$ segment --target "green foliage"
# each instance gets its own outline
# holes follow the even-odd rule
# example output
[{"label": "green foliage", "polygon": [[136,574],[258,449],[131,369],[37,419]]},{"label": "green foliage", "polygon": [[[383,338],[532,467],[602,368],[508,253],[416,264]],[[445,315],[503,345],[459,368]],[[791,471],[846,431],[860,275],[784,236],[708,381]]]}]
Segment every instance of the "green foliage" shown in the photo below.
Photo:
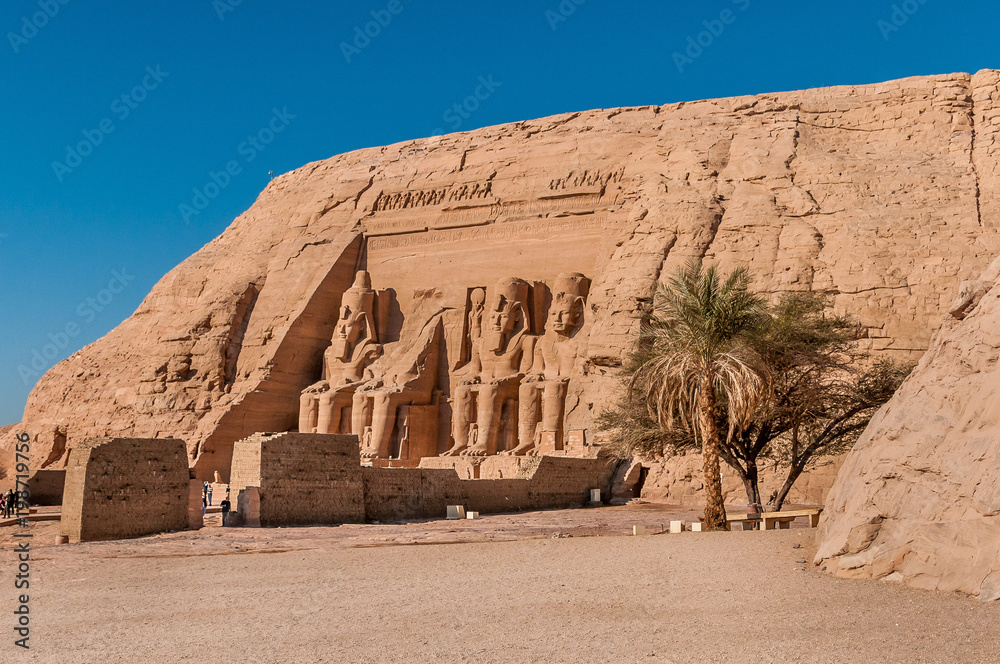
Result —
[{"label": "green foliage", "polygon": [[691,263],[672,277],[667,285],[660,284],[654,296],[654,307],[642,325],[637,349],[628,359],[626,372],[629,376],[627,398],[645,404],[648,416],[662,431],[684,429],[701,439],[698,409],[707,390],[714,399],[726,403],[728,431],[730,436],[748,424],[753,413],[768,398],[769,382],[766,366],[753,346],[753,339],[767,328],[769,317],[764,299],[749,292],[750,276],[745,268],[736,269],[722,280],[716,265],[703,270],[698,263]]},{"label": "green foliage", "polygon": [[[712,293],[713,286],[681,274],[657,290],[653,306],[644,320],[639,341],[625,359],[621,377],[622,397],[598,418],[597,427],[609,433],[610,443],[605,447],[615,456],[649,458],[698,447],[697,420],[690,412],[695,386],[689,376],[697,373],[696,362],[711,362],[718,373],[715,414],[719,430],[729,433],[720,443],[720,455],[746,482],[750,503],[758,503],[757,463],[764,458],[788,467],[788,480],[776,498],[778,507],[801,472],[819,456],[842,453],[853,445],[877,410],[891,397],[913,367],[882,359],[875,360],[858,342],[863,328],[850,318],[833,313],[830,299],[811,292],[786,294],[770,307],[746,291],[751,279],[745,270],[736,270]],[[717,276],[711,268],[701,274]]]}]

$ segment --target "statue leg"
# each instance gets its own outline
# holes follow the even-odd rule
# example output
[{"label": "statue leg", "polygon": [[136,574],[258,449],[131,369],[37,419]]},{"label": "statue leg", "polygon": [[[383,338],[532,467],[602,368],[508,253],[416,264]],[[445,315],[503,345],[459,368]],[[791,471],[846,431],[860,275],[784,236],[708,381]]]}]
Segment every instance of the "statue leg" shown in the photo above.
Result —
[{"label": "statue leg", "polygon": [[453,456],[465,450],[468,446],[468,435],[471,416],[471,407],[472,395],[470,386],[464,385],[456,387],[453,404],[452,423],[452,435],[454,442],[452,447],[440,456]]},{"label": "statue leg", "polygon": [[343,433],[349,422],[346,421],[345,416],[352,405],[352,394],[348,392],[336,392],[332,399],[332,405],[330,421],[330,429],[329,433]]},{"label": "statue leg", "polygon": [[556,449],[562,449],[562,422],[565,406],[565,400],[568,383],[564,381],[547,381],[544,385],[542,396],[542,430],[554,432]]},{"label": "statue leg", "polygon": [[397,406],[403,399],[403,394],[399,392],[386,392],[380,391],[373,394],[371,410],[372,414],[372,433],[370,446],[361,452],[364,458],[388,458],[393,430],[396,419]]},{"label": "statue leg", "polygon": [[336,393],[331,390],[320,395],[318,401],[318,410],[316,432],[326,434],[337,432],[332,429],[333,409],[333,401]]},{"label": "statue leg", "polygon": [[371,406],[369,397],[370,393],[366,392],[356,391],[353,396],[352,405],[352,418],[350,430],[352,434],[360,437],[363,435],[365,427],[368,426],[370,420]]},{"label": "statue leg", "polygon": [[541,385],[537,383],[521,383],[518,392],[518,444],[516,448],[504,452],[503,454],[514,455],[523,455],[529,452],[534,446],[535,433],[540,415],[540,408],[539,404],[541,393]]},{"label": "statue leg", "polygon": [[469,447],[461,454],[472,456],[484,456],[495,453],[501,410],[498,406],[498,386],[485,384],[478,386],[478,411],[477,415],[478,437],[476,444]]},{"label": "statue leg", "polygon": [[318,421],[318,399],[316,393],[303,393],[300,397],[299,426],[299,432],[304,433],[313,433],[317,431]]}]

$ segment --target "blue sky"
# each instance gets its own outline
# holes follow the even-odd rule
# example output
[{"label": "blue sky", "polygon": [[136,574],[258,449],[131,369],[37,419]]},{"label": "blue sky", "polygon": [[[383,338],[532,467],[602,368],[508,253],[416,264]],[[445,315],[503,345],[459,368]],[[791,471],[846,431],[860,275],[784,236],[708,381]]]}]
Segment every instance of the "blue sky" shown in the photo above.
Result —
[{"label": "blue sky", "polygon": [[[18,421],[33,380],[51,365],[106,333],[133,312],[159,278],[214,237],[253,202],[269,176],[352,149],[570,111],[649,104],[843,84],[860,84],[910,76],[1000,67],[998,3],[938,0],[770,2],[762,0],[649,1],[549,0],[490,3],[447,0],[356,0],[339,2],[236,0],[149,1],[7,0],[0,11],[0,303],[0,424]],[[483,98],[473,112],[453,110],[478,90]],[[232,174],[218,174],[235,161]]]}]

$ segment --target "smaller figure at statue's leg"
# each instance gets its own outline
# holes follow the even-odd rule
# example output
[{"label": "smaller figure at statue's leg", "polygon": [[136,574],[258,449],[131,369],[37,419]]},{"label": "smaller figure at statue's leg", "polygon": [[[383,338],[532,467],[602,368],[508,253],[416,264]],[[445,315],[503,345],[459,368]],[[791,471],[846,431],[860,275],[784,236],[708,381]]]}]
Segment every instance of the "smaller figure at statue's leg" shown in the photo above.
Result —
[{"label": "smaller figure at statue's leg", "polygon": [[[319,395],[318,404],[318,411],[316,432],[325,434],[338,433],[334,428],[334,401],[336,393],[332,391],[328,391]],[[339,424],[339,416],[337,419]]]},{"label": "smaller figure at statue's leg", "polygon": [[518,399],[518,445],[514,449],[503,452],[504,455],[526,455],[535,447],[535,432],[539,419],[541,388],[541,383],[534,382],[520,384]]},{"label": "smaller figure at statue's leg", "polygon": [[397,405],[403,401],[404,395],[399,392],[378,391],[372,393],[371,406],[371,422],[372,432],[370,445],[360,452],[363,458],[389,458],[390,444],[394,426],[396,422]]},{"label": "smaller figure at statue's leg", "polygon": [[472,407],[472,393],[469,385],[461,385],[456,388],[453,404],[453,420],[452,435],[454,442],[451,448],[440,456],[454,456],[461,453],[467,449],[469,441],[468,436]]},{"label": "smaller figure at statue's leg", "polygon": [[545,381],[541,399],[542,431],[553,432],[556,450],[563,450],[562,429],[562,423],[565,407],[565,400],[568,384],[565,380]]},{"label": "smaller figure at statue's leg", "polygon": [[350,433],[361,438],[366,427],[370,425],[371,419],[371,406],[370,393],[365,391],[356,391],[352,398],[351,421]]},{"label": "smaller figure at statue's leg", "polygon": [[486,456],[496,449],[496,440],[499,428],[500,410],[496,408],[498,399],[498,390],[497,385],[485,384],[477,386],[478,398],[478,411],[477,415],[478,433],[478,438],[475,444],[471,445],[460,454],[468,456]]}]

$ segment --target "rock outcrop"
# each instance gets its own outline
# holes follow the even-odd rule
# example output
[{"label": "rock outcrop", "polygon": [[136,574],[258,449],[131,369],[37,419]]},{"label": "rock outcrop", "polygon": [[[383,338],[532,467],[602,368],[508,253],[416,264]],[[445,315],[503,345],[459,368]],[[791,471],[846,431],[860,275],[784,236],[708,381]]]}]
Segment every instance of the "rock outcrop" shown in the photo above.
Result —
[{"label": "rock outcrop", "polygon": [[[35,467],[62,465],[67,450],[89,436],[176,437],[186,440],[200,476],[227,475],[233,442],[255,432],[296,429],[302,391],[322,380],[324,351],[331,343],[342,295],[364,269],[375,288],[392,292],[384,338],[390,345],[406,319],[431,301],[443,320],[440,372],[434,383],[439,452],[448,448],[451,425],[450,399],[470,342],[467,312],[484,298],[476,292],[511,277],[529,283],[529,301],[522,304],[524,333],[540,335],[550,292],[560,274],[582,274],[590,282],[567,384],[553,408],[567,441],[586,446],[595,439],[591,420],[615,393],[614,373],[639,324],[635,316],[658,279],[694,256],[751,267],[764,291],[814,289],[835,295],[837,306],[862,320],[873,348],[900,354],[920,354],[960,282],[981,271],[1000,248],[998,233],[997,71],[906,79],[882,84],[575,113],[347,153],[277,177],[225,232],[163,277],[132,316],[103,338],[55,366],[39,381],[28,400],[21,428],[31,433]],[[517,391],[512,387],[496,396],[503,442],[523,438],[514,424]],[[418,415],[396,410],[399,430]],[[543,431],[543,443],[558,448],[560,438]]]},{"label": "rock outcrop", "polygon": [[920,588],[962,592],[988,600],[1000,600],[1000,259],[979,280],[962,285],[962,294],[916,369],[886,406],[875,417],[847,458],[830,492],[821,527],[816,562],[839,576],[894,579]]}]

